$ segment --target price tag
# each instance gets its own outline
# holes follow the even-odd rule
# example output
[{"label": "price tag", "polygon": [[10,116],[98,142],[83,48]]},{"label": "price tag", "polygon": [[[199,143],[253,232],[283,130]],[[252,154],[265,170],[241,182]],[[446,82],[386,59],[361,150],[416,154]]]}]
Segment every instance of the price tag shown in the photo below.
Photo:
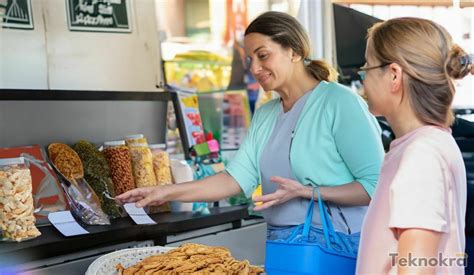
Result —
[{"label": "price tag", "polygon": [[123,205],[123,206],[126,211],[132,219],[136,224],[156,224],[156,222],[152,220],[144,210],[143,208],[137,208],[134,203],[127,203]]},{"label": "price tag", "polygon": [[72,215],[70,211],[61,211],[48,214],[48,219],[58,231],[66,237],[87,234],[89,234],[89,232],[79,225]]}]

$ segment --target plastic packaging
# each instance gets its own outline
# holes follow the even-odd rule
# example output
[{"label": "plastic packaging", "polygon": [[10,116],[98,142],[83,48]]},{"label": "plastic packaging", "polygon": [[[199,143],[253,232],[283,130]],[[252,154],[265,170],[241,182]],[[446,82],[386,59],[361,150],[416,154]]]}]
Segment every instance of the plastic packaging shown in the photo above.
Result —
[{"label": "plastic packaging", "polygon": [[[168,185],[172,184],[172,180],[170,162],[168,153],[165,151],[166,147],[166,144],[153,144],[148,146],[152,152],[153,160],[153,169],[156,177],[157,185],[163,186],[164,185]],[[157,207],[149,207],[149,213],[155,213],[168,212],[172,210],[169,202],[164,204]]]},{"label": "plastic packaging", "polygon": [[100,200],[93,190],[84,178],[84,173],[82,163],[77,153],[67,145],[58,143],[53,143],[48,146],[48,151],[53,167],[58,175],[69,202],[73,214],[83,221],[85,223],[91,225],[108,225],[110,222],[107,216],[102,210],[100,206]]},{"label": "plastic packaging", "polygon": [[124,141],[110,141],[104,143],[104,148],[103,152],[109,166],[112,180],[113,184],[114,184],[115,194],[119,195],[135,188],[135,183],[132,170],[131,162],[130,149],[126,146]]},{"label": "plastic packaging", "polygon": [[166,74],[166,82],[182,88],[191,88],[196,89],[201,92],[217,91],[218,90],[226,89],[229,84],[231,72],[231,58],[228,56],[223,56],[204,51],[191,51],[175,55],[174,59],[164,63],[164,70]]},{"label": "plastic packaging", "polygon": [[133,144],[141,144],[145,143],[146,144],[148,143],[146,138],[145,138],[143,134],[137,134],[133,135],[130,135],[126,136],[125,141],[127,146],[129,146]]},{"label": "plastic packaging", "polygon": [[15,158],[24,157],[25,161],[29,168],[32,180],[32,191],[34,203],[34,213],[36,220],[36,225],[49,224],[49,221],[47,217],[49,213],[66,210],[68,204],[60,184],[54,172],[50,166],[45,160],[47,158],[43,149],[38,145],[33,145],[29,146],[20,146],[16,147],[0,148],[0,158]]},{"label": "plastic packaging", "polygon": [[156,186],[157,183],[154,171],[153,170],[153,157],[145,138],[141,135],[133,135],[126,138],[126,143],[130,150],[132,169],[136,186],[137,187],[145,187]]},{"label": "plastic packaging", "polygon": [[132,169],[136,186],[137,187],[145,187],[156,186],[156,180],[155,175],[153,169],[153,158],[150,150],[146,144],[135,144],[129,146],[132,164]]},{"label": "plastic packaging", "polygon": [[[47,217],[49,213],[66,210],[67,206],[67,201],[53,170],[46,161],[37,159],[33,156],[25,153],[20,154],[30,166],[30,171],[32,175],[33,183],[33,190],[34,208],[35,206],[34,214],[36,218],[36,225],[49,223]],[[36,194],[34,188],[34,177],[33,175],[34,167],[40,170],[45,175],[37,186]]]},{"label": "plastic packaging", "polygon": [[110,197],[115,197],[115,194],[112,181],[110,177],[110,171],[106,160],[102,152],[99,152],[95,146],[87,141],[82,140],[74,144],[73,148],[78,154],[84,166],[84,177],[95,192],[98,195],[102,209],[110,218],[121,217],[121,212],[116,202]]},{"label": "plastic packaging", "polygon": [[50,159],[53,163],[61,172],[67,179],[72,180],[78,178],[83,178],[83,168],[82,163],[79,157],[75,151],[67,145],[59,143],[53,143],[48,146],[48,153]]},{"label": "plastic packaging", "polygon": [[165,185],[172,184],[171,168],[169,156],[165,150],[167,146],[164,144],[155,144],[149,146],[153,156],[153,167],[158,186],[159,185]]},{"label": "plastic packaging", "polygon": [[34,238],[41,235],[35,225],[35,218],[33,214],[34,209],[32,191],[32,181],[30,171],[25,162],[24,158],[10,158],[8,159],[0,159],[0,230],[3,241],[15,241],[19,242],[25,240]]}]

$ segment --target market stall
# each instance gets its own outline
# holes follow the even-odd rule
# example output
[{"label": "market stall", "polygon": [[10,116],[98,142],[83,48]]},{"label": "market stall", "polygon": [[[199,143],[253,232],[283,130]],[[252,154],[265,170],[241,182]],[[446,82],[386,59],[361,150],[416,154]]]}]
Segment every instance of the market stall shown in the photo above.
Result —
[{"label": "market stall", "polygon": [[[199,240],[210,245],[218,245],[233,240],[227,246],[236,252],[236,257],[243,259],[250,259],[254,262],[263,263],[264,232],[265,226],[262,219],[249,219],[247,206],[213,207],[208,208],[208,213],[197,211],[178,205],[175,211],[161,210],[149,212],[150,217],[157,224],[138,225],[126,214],[118,217],[107,211],[102,204],[111,224],[101,225],[89,225],[70,206],[58,205],[63,208],[49,211],[72,211],[76,222],[89,233],[73,236],[65,236],[56,229],[47,218],[48,214],[45,208],[38,212],[36,225],[41,235],[31,239],[21,239],[21,242],[0,242],[0,268],[22,271],[28,270],[34,274],[47,274],[54,271],[71,274],[83,274],[93,260],[104,254],[120,249],[131,247],[161,245],[177,246],[182,242],[191,242]],[[5,145],[13,147],[4,147],[0,154],[14,154],[19,149],[16,144],[39,144],[27,150],[40,149],[45,151],[48,144],[59,141],[71,144],[84,164],[86,175],[91,166],[86,162],[89,143],[72,141],[78,139],[71,128],[79,129],[82,137],[94,141],[98,139],[106,140],[118,136],[124,136],[132,131],[141,123],[143,132],[147,134],[149,142],[161,143],[165,133],[167,101],[171,98],[166,91],[155,93],[141,92],[42,91],[4,90],[0,96],[2,117],[19,117],[15,120],[2,121],[3,125],[13,130],[5,137]],[[33,104],[37,109],[50,110],[41,117],[21,117],[19,105],[23,106]],[[61,178],[56,169],[51,171],[61,190],[66,179]],[[126,104],[126,111],[135,112],[136,118],[123,114],[122,104]],[[51,155],[53,148],[48,146],[50,150],[47,161],[58,160],[58,156]],[[22,124],[21,134],[14,131],[17,123]],[[116,130],[109,132],[102,125],[108,125]],[[50,118],[62,115],[65,120],[54,120]],[[254,250],[253,245],[259,242],[261,249]],[[59,164],[56,168],[61,169],[60,163],[56,161],[49,164]],[[240,239],[248,239],[247,243],[243,245]],[[87,180],[93,182],[93,173]],[[162,152],[159,148],[151,150]],[[180,178],[177,173],[173,178]],[[56,184],[53,179],[49,184]],[[102,129],[99,133],[94,129]],[[88,109],[91,104],[94,108]]]}]

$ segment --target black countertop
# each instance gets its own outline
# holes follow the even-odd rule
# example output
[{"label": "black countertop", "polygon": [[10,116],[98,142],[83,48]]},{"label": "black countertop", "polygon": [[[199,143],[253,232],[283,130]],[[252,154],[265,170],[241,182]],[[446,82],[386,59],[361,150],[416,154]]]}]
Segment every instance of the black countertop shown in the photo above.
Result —
[{"label": "black countertop", "polygon": [[232,207],[221,207],[211,208],[209,215],[187,212],[154,214],[149,216],[158,224],[148,225],[136,225],[129,217],[116,219],[111,221],[111,225],[105,226],[83,226],[90,234],[71,237],[65,237],[51,225],[44,226],[37,228],[41,231],[42,235],[34,239],[21,242],[0,242],[0,266],[10,266],[67,254],[100,247],[134,241],[154,240],[155,245],[165,245],[167,235],[194,230],[227,223],[232,223],[234,228],[240,227],[242,219],[248,218],[247,206],[234,206]]}]

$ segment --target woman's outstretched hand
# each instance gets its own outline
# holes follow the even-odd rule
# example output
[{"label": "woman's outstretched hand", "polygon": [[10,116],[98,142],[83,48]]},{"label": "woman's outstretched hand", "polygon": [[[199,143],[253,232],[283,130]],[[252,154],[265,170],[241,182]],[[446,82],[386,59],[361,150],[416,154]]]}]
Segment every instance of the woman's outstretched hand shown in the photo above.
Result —
[{"label": "woman's outstretched hand", "polygon": [[279,177],[274,176],[270,177],[270,181],[275,183],[279,185],[276,191],[273,193],[261,196],[257,196],[253,198],[253,201],[257,203],[262,201],[262,205],[258,205],[253,209],[256,211],[260,211],[268,208],[275,205],[280,204],[295,198],[300,197],[305,187],[300,183],[296,181],[290,179]]},{"label": "woman's outstretched hand", "polygon": [[126,192],[116,197],[115,199],[122,204],[127,203],[131,203],[136,202],[136,207],[154,206],[160,205],[166,202],[164,188],[160,186],[153,187],[143,187],[134,189]]}]

